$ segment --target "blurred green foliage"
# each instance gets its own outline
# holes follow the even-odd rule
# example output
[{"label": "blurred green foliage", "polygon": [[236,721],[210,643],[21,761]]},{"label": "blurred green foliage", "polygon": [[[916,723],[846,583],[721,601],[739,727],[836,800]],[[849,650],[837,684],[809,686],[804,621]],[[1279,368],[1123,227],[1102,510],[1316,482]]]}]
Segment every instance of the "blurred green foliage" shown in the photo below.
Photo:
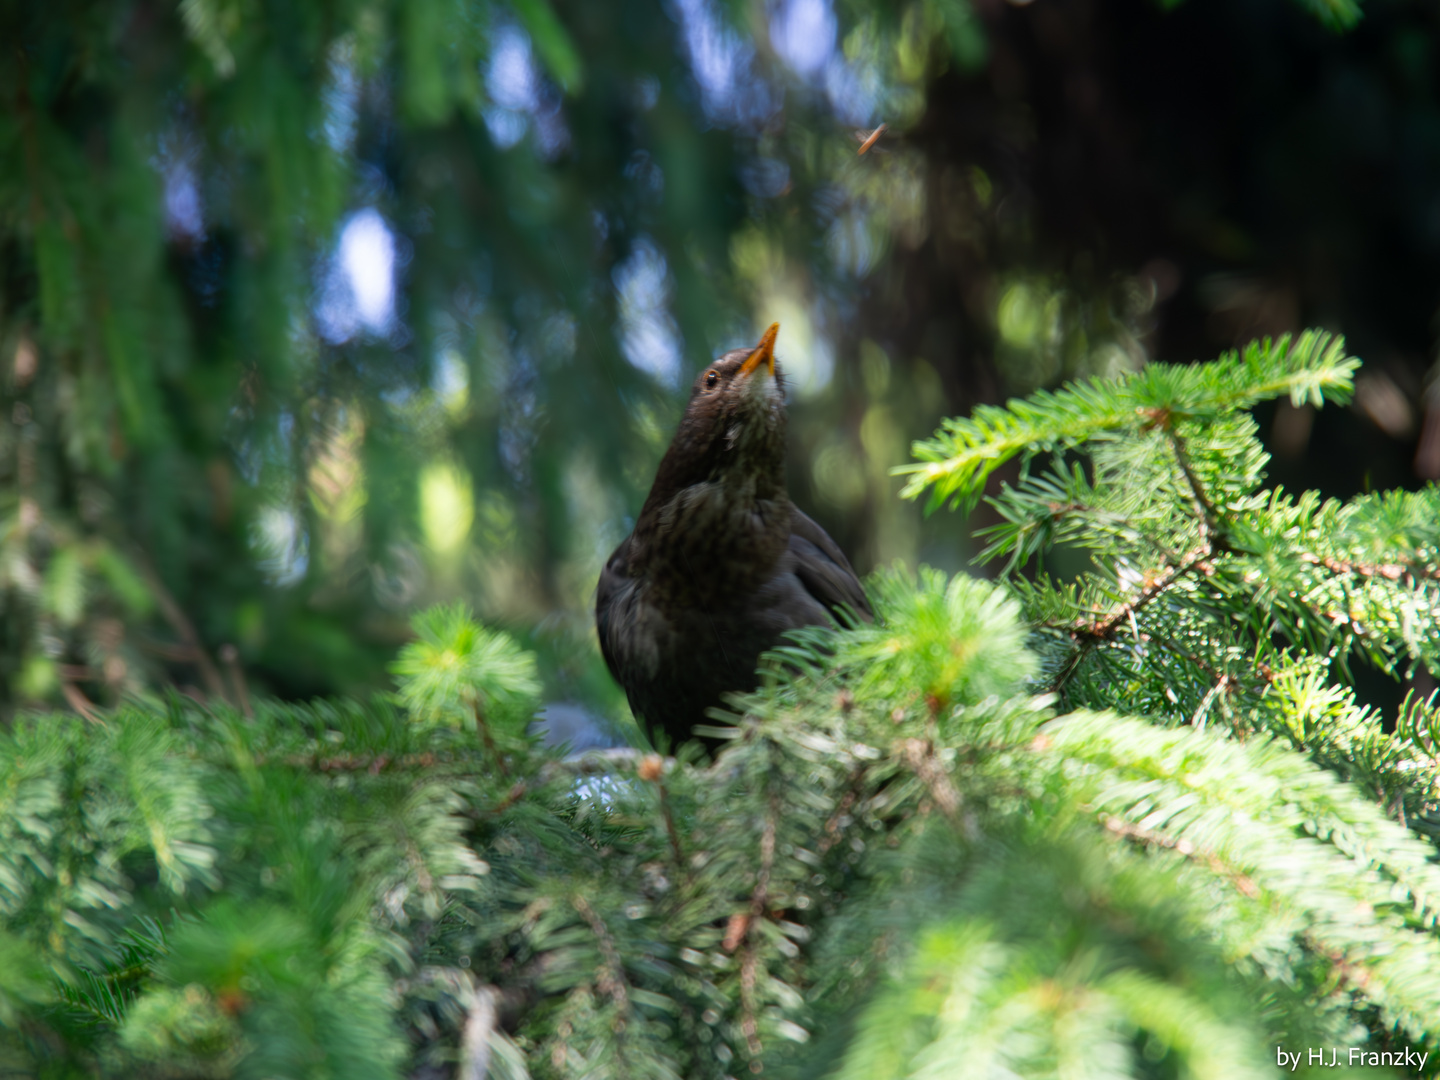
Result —
[{"label": "blurred green foliage", "polygon": [[[76,1],[0,12],[0,360],[0,710],[45,700],[85,710],[159,683],[230,701],[376,687],[416,605],[460,598],[537,650],[548,694],[624,714],[591,642],[589,611],[598,564],[629,528],[693,370],[777,318],[791,393],[792,490],[865,569],[898,559],[955,568],[974,553],[963,523],[898,504],[889,468],[943,416],[1078,375],[1123,373],[1157,354],[1183,359],[1312,317],[1345,324],[1374,365],[1357,387],[1356,410],[1338,418],[1288,406],[1261,417],[1289,482],[1350,491],[1440,474],[1440,416],[1427,393],[1433,298],[1415,287],[1438,257],[1420,187],[1438,114],[1425,72],[1433,37],[1413,5],[1307,3],[1001,3],[997,0],[664,2],[618,5],[333,0],[300,6],[251,0],[128,1],[102,8]],[[1190,38],[1231,59],[1230,90],[1197,97],[1203,81],[1166,73]],[[1360,199],[1352,148],[1392,187]],[[1313,79],[1271,81],[1269,70],[1304,64]],[[888,129],[862,157],[858,141],[883,121]]]},{"label": "blurred green foliage", "polygon": [[[542,0],[508,6],[451,2],[283,4],[188,0],[178,5],[15,7],[0,18],[0,36],[14,45],[0,66],[0,351],[5,355],[1,471],[0,667],[4,704],[63,699],[82,709],[158,682],[241,703],[249,687],[293,695],[375,684],[416,603],[462,594],[541,648],[553,693],[616,704],[590,641],[588,609],[598,566],[642,496],[691,368],[779,317],[803,447],[817,450],[816,476],[835,511],[886,501],[883,465],[900,454],[915,406],[868,417],[869,451],[843,430],[812,446],[843,401],[834,344],[847,291],[894,229],[915,228],[917,184],[902,155],[856,159],[851,126],[916,115],[926,77],[956,56],[977,64],[984,38],[965,4],[917,3],[895,10],[800,8],[787,66],[713,3],[554,7]],[[871,344],[870,388],[883,395],[890,360]],[[875,555],[905,554],[905,538],[889,537]]]}]

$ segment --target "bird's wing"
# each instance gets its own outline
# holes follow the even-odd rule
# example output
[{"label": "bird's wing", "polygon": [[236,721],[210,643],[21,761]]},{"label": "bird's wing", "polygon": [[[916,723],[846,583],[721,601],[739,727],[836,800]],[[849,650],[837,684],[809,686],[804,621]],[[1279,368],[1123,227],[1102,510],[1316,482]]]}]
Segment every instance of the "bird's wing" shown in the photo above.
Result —
[{"label": "bird's wing", "polygon": [[873,612],[860,581],[842,551],[820,526],[796,507],[793,512],[789,549],[796,562],[795,573],[808,593],[829,610],[848,608],[867,621],[873,619]]},{"label": "bird's wing", "polygon": [[633,589],[633,581],[623,573],[630,541],[628,537],[611,556],[602,571],[597,585],[596,602],[596,626],[602,654],[613,677],[625,687],[626,683],[622,676],[621,645],[619,638],[623,628],[618,624],[624,620],[617,608],[622,605],[622,595]]}]

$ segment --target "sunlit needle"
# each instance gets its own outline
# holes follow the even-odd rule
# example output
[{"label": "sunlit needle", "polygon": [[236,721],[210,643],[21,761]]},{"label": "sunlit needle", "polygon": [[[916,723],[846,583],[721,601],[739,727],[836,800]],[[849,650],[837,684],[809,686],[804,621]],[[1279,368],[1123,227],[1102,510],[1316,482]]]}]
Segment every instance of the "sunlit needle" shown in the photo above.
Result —
[{"label": "sunlit needle", "polygon": [[888,123],[881,123],[864,141],[857,151],[857,155],[863,155],[873,146],[887,129]]}]

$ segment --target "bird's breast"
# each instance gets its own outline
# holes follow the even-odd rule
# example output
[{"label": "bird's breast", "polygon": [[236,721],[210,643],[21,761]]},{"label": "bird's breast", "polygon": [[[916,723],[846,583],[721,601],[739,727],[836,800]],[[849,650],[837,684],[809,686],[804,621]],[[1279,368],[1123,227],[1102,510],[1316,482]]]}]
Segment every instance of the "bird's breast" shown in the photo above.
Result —
[{"label": "bird's breast", "polygon": [[770,576],[787,547],[793,510],[785,494],[761,493],[732,484],[704,482],[687,486],[662,509],[646,551],[646,574],[659,594],[686,606],[713,606],[757,586]]}]

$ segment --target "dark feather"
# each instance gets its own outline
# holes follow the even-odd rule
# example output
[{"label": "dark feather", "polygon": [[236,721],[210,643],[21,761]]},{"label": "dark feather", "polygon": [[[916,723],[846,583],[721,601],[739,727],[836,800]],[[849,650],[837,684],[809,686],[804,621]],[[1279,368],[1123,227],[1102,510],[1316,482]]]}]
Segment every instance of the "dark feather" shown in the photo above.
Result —
[{"label": "dark feather", "polygon": [[655,736],[676,746],[730,693],[754,688],[759,655],[777,646],[788,631],[873,617],[865,592],[844,554],[820,526],[790,503],[784,484],[783,376],[770,362],[774,328],[756,349],[728,352],[697,378],[687,409],[631,535],[618,546],[602,571],[597,589],[596,622],[601,648],[610,671],[625,690],[633,712]]},{"label": "dark feather", "polygon": [[820,526],[796,507],[793,512],[789,550],[797,559],[796,573],[806,590],[820,603],[843,622],[859,617],[869,622],[873,617],[873,612],[862,586],[843,552]]}]

